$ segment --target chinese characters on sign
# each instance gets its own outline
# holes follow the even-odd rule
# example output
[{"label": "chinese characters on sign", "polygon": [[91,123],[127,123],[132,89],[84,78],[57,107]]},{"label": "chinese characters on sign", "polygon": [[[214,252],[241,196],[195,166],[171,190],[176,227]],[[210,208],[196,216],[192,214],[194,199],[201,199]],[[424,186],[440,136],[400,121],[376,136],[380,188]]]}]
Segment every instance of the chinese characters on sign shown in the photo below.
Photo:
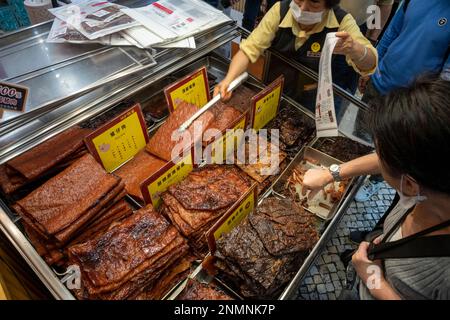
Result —
[{"label": "chinese characters on sign", "polygon": [[259,94],[252,98],[252,102],[253,106],[252,110],[253,118],[252,125],[255,130],[259,130],[269,123],[276,115],[278,111],[281,98],[282,89],[283,87],[284,79],[282,76],[278,78]]},{"label": "chinese characters on sign", "polygon": [[161,203],[160,195],[172,185],[184,179],[194,168],[192,154],[192,150],[188,155],[176,163],[170,162],[167,164],[157,172],[144,181],[141,185],[141,191],[147,204],[151,203],[154,208],[158,208]]},{"label": "chinese characters on sign", "polygon": [[183,100],[200,108],[204,106],[208,102],[210,98],[208,81],[206,67],[204,67],[191,74],[173,84],[170,85],[164,89],[166,98],[170,112],[174,111]]},{"label": "chinese characters on sign", "polygon": [[140,106],[136,105],[130,109],[98,129],[86,138],[86,143],[90,151],[103,166],[107,172],[112,172],[126,162],[134,157],[139,151],[143,149],[148,141],[148,136],[147,131]]},{"label": "chinese characters on sign", "polygon": [[241,221],[251,213],[256,208],[257,192],[255,183],[252,186],[240,200],[226,212],[222,218],[207,232],[208,245],[212,254],[216,248],[216,240],[220,238],[222,234],[230,232],[234,228],[241,223]]}]

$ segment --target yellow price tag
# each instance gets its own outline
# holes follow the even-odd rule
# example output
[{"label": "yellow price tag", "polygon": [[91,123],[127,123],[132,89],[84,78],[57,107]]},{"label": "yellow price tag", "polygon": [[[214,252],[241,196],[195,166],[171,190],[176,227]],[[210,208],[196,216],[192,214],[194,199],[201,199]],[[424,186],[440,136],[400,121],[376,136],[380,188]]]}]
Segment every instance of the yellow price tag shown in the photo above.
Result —
[{"label": "yellow price tag", "polygon": [[252,106],[253,104],[252,113],[252,125],[253,129],[258,130],[262,128],[268,124],[276,115],[278,111],[281,98],[282,90],[283,92],[284,77],[280,76],[258,94],[252,98]]},{"label": "yellow price tag", "polygon": [[102,164],[106,171],[110,173],[132,158],[141,150],[145,147],[148,140],[148,136],[140,105],[136,105],[104,125],[91,134],[86,139],[86,143],[90,151],[98,161]]},{"label": "yellow price tag", "polygon": [[255,103],[254,114],[253,129],[258,130],[262,128],[268,123],[276,116],[278,109],[279,102],[281,90],[281,86],[277,87]]},{"label": "yellow price tag", "polygon": [[240,224],[243,219],[256,209],[257,202],[256,204],[257,199],[256,184],[255,182],[246,193],[223,215],[220,219],[206,234],[207,239],[209,248],[212,255],[216,249],[216,240],[220,238],[224,234],[229,232],[238,225]]},{"label": "yellow price tag", "polygon": [[177,108],[181,101],[185,101],[198,107],[202,107],[208,102],[210,98],[208,81],[206,67],[204,67],[191,74],[164,89],[165,94],[169,109],[172,113]]},{"label": "yellow price tag", "polygon": [[228,130],[223,134],[221,138],[213,142],[211,146],[211,164],[221,164],[226,163],[226,159],[231,153],[235,151],[240,144],[244,135],[244,131],[246,123],[246,114],[243,114],[241,118],[238,120],[237,124],[233,126],[232,130]]},{"label": "yellow price tag", "polygon": [[255,206],[255,197],[254,192],[251,192],[244,201],[240,204],[224,222],[214,233],[214,237],[217,241],[222,235],[222,234],[230,232],[234,228],[249,214],[254,210]]},{"label": "yellow price tag", "polygon": [[170,162],[154,174],[141,184],[141,190],[145,200],[146,204],[151,203],[155,209],[160,206],[162,200],[160,195],[168,189],[172,185],[179,182],[185,178],[194,168],[193,163],[192,155],[190,152],[189,154],[176,163]]}]

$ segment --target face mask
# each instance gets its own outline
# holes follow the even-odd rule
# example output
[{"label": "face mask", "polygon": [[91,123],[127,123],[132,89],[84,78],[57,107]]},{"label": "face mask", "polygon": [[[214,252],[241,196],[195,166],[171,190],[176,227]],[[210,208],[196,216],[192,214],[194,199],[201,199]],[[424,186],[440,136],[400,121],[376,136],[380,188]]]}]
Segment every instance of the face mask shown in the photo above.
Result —
[{"label": "face mask", "polygon": [[428,199],[426,198],[428,197],[420,195],[420,191],[416,196],[407,196],[403,194],[403,179],[404,175],[401,176],[400,186],[399,197],[400,195],[399,205],[403,207],[405,209],[409,209],[418,203],[422,202]]},{"label": "face mask", "polygon": [[324,11],[318,12],[316,12],[302,11],[300,7],[293,1],[290,4],[290,8],[291,8],[294,19],[299,23],[305,25],[311,25],[316,24],[321,22]]}]

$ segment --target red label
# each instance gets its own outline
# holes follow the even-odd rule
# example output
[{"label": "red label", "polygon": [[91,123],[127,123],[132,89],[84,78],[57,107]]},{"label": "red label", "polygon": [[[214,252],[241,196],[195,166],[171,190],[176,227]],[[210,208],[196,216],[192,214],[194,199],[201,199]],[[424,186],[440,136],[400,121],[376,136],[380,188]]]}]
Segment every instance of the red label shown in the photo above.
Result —
[{"label": "red label", "polygon": [[169,14],[172,14],[173,12],[173,11],[167,8],[156,2],[152,4],[161,10]]},{"label": "red label", "polygon": [[107,4],[110,2],[101,2],[99,3],[93,4],[92,7],[95,7]]}]

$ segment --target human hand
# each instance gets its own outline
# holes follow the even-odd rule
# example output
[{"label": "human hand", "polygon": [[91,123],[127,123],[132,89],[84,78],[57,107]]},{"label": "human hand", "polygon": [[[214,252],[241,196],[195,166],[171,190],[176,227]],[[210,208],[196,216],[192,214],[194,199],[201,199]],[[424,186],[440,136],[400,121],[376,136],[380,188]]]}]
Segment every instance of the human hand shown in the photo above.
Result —
[{"label": "human hand", "polygon": [[325,169],[309,169],[305,174],[303,178],[303,185],[302,194],[304,197],[309,189],[310,192],[308,196],[310,199],[312,198],[327,185],[333,181],[333,177],[329,171]]},{"label": "human hand", "polygon": [[230,99],[232,95],[232,92],[228,92],[227,90],[231,82],[226,79],[223,79],[219,84],[218,83],[214,89],[213,96],[215,96],[219,94],[220,93],[222,102],[223,101],[226,101]]},{"label": "human hand", "polygon": [[[369,242],[361,242],[361,243],[358,249],[352,257],[352,264],[361,280],[369,289],[378,289],[384,281],[384,277],[382,269],[382,265],[381,260],[372,261],[368,258],[368,254]],[[379,237],[373,241],[376,245],[381,241],[381,237]]]},{"label": "human hand", "polygon": [[352,55],[356,53],[356,43],[348,32],[337,32],[336,35],[339,39],[335,47],[334,52],[336,54],[348,55]]},{"label": "human hand", "polygon": [[366,76],[364,77],[360,77],[359,79],[358,88],[361,93],[364,94],[366,90],[369,79],[370,81],[370,76]]}]

